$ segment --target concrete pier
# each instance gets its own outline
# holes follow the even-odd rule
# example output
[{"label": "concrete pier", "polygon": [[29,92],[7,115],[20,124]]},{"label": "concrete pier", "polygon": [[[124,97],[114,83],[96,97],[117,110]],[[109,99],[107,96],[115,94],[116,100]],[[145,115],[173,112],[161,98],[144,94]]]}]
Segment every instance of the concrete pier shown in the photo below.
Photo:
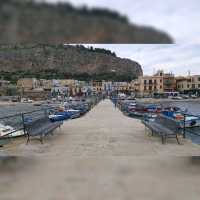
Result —
[{"label": "concrete pier", "polygon": [[0,199],[11,200],[31,200],[35,199],[62,200],[136,200],[186,200],[190,199],[195,200],[199,200],[200,194],[200,156],[200,146],[193,144],[190,141],[180,138],[182,145],[178,145],[174,139],[167,140],[167,144],[162,145],[160,138],[156,137],[151,137],[146,133],[141,121],[124,116],[119,110],[115,108],[109,100],[105,100],[83,117],[78,119],[65,122],[61,130],[57,130],[58,133],[51,137],[45,139],[45,144],[41,145],[38,141],[33,141],[28,145],[21,139],[16,141],[5,149],[0,151],[0,155],[12,156],[10,159],[3,161],[0,168]]}]

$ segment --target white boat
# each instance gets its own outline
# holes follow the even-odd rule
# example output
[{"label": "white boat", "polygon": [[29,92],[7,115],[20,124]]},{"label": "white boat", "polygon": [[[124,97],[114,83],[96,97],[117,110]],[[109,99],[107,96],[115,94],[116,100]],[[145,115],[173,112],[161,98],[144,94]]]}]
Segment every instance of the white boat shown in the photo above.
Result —
[{"label": "white boat", "polygon": [[[195,127],[199,127],[200,125],[200,117],[194,116],[186,116],[185,121],[185,126],[186,128]],[[184,126],[184,122],[183,121],[180,122],[181,124],[182,129]]]},{"label": "white boat", "polygon": [[22,130],[16,130],[12,127],[7,125],[0,124],[0,137],[9,137],[9,138],[22,136],[24,135],[24,131]]},{"label": "white boat", "polygon": [[21,101],[21,103],[33,103],[33,100],[32,100],[28,98],[22,98]]},{"label": "white boat", "polygon": [[[189,128],[196,127],[200,127],[200,117],[198,116],[189,115],[189,114],[185,116],[185,122],[184,121],[184,115],[178,112],[172,112],[174,111],[170,112],[169,111],[170,115],[168,114],[167,116],[167,113],[163,114],[164,117],[169,118],[178,122],[179,123],[181,128],[185,128],[183,127]],[[183,124],[185,123],[185,125]]]}]

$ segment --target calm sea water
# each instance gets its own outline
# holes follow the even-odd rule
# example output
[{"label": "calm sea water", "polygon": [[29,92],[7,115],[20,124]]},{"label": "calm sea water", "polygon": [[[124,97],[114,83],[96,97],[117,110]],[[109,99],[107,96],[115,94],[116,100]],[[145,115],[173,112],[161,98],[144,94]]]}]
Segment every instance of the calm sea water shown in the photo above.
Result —
[{"label": "calm sea water", "polygon": [[196,115],[200,115],[200,100],[199,102],[197,101],[174,101],[172,102],[168,101],[170,102],[165,102],[161,103],[162,105],[167,106],[175,106],[180,108],[184,110],[185,109],[187,109],[189,113]]},{"label": "calm sea water", "polygon": [[0,118],[3,117],[11,115],[14,115],[19,113],[32,111],[37,110],[41,108],[41,106],[37,106],[37,107],[30,104],[17,104],[15,105],[11,105],[7,106],[3,105],[0,105]]}]

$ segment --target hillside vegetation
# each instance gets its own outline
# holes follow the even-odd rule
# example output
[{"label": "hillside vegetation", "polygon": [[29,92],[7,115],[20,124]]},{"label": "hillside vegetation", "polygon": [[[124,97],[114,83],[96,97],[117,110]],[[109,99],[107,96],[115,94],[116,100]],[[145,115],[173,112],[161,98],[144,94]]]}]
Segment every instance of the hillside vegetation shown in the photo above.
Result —
[{"label": "hillside vegetation", "polygon": [[32,77],[48,79],[53,79],[73,78],[81,80],[115,80],[120,81],[131,80],[143,74],[141,66],[136,62],[128,59],[124,59],[117,57],[115,53],[108,50],[104,49],[85,48],[84,46],[58,45],[54,45],[38,44],[36,45],[0,45],[0,71],[1,77],[7,80],[14,82],[20,78],[25,77]]}]

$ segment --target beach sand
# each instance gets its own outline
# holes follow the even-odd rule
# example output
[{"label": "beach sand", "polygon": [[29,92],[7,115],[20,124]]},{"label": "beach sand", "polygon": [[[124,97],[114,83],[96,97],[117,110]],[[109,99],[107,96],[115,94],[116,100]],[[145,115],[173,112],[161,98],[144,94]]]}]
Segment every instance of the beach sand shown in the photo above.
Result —
[{"label": "beach sand", "polygon": [[32,140],[30,144],[26,145],[24,138],[16,140],[4,148],[0,150],[0,155],[4,156],[0,163],[0,199],[7,200],[25,200],[29,199],[68,200],[131,200],[135,199],[140,200],[179,200],[199,200],[200,194],[200,146],[192,143],[188,140],[180,138],[182,145],[178,145],[175,139],[171,139],[167,140],[167,144],[162,145],[160,137],[150,137],[145,131],[144,127],[139,120],[124,116],[119,110],[115,108],[109,100],[105,100],[83,117],[75,120],[66,121],[61,130],[58,129],[54,135],[46,138],[42,146],[38,140]]}]

